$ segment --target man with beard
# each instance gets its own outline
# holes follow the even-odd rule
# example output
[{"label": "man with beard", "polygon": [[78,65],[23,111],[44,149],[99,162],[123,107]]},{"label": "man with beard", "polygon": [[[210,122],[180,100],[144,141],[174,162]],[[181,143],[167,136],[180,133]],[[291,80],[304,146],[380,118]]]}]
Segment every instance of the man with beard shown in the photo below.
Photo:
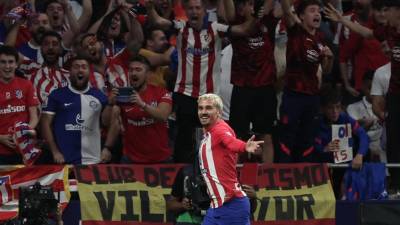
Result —
[{"label": "man with beard", "polygon": [[[25,22],[22,18],[15,23],[7,35],[6,39],[5,44],[9,46],[15,46],[21,55],[21,60],[28,60],[30,61],[23,62],[20,69],[27,74],[32,73],[31,69],[38,68],[42,64],[44,60],[42,55],[40,51],[40,42],[44,33],[51,30],[49,19],[47,15],[43,13],[39,13],[31,16],[27,21],[30,33],[31,33],[31,39],[25,43],[20,46],[16,46],[16,42],[18,34],[19,27]],[[30,63],[36,63],[35,65]]]},{"label": "man with beard", "polygon": [[[128,72],[130,86],[133,90],[128,103],[121,103],[113,109],[113,116],[108,136],[104,146],[107,150],[111,148],[115,139],[122,129],[117,118],[122,117],[122,127],[124,128],[123,139],[123,156],[120,163],[139,163],[143,164],[171,162],[172,151],[168,146],[168,136],[166,120],[171,112],[172,106],[172,100],[170,94],[163,88],[154,86],[147,83],[147,76],[149,75],[150,65],[149,61],[142,56],[138,56],[130,60]],[[116,100],[110,96],[110,104]],[[157,137],[156,141],[153,140]],[[114,92],[118,91],[114,89]]]},{"label": "man with beard", "polygon": [[[168,50],[169,44],[166,34],[162,30],[153,28],[149,27],[151,28],[146,29],[146,33],[145,37],[146,37],[145,47],[140,50],[139,54],[147,58],[151,58],[154,53],[164,54]],[[148,78],[148,83],[157,86],[165,87],[167,86],[166,81],[166,75],[168,74],[169,68],[166,64],[165,66],[160,66],[152,68]]]},{"label": "man with beard", "polygon": [[198,116],[204,132],[204,137],[201,143],[198,154],[200,170],[205,182],[207,186],[207,192],[209,195],[211,202],[203,221],[203,225],[231,224],[238,225],[250,225],[250,204],[249,200],[238,181],[236,167],[238,153],[243,152],[253,153],[260,150],[260,146],[264,141],[254,141],[254,134],[247,142],[237,139],[235,133],[232,128],[221,119],[223,104],[221,99],[218,95],[212,94],[203,94],[198,99]]},{"label": "man with beard", "polygon": [[59,88],[67,86],[68,82],[68,71],[64,69],[59,66],[59,60],[62,54],[61,37],[59,34],[53,31],[48,31],[43,34],[42,39],[40,43],[40,49],[43,55],[44,61],[40,68],[28,75],[28,77],[31,81],[36,89],[38,98],[41,103],[45,106],[47,101],[47,98],[52,91]]},{"label": "man with beard", "polygon": [[54,159],[54,162],[60,164],[92,164],[109,161],[111,158],[111,153],[106,149],[101,152],[100,125],[101,121],[109,120],[112,107],[109,107],[107,98],[102,92],[95,88],[89,87],[89,63],[85,58],[77,56],[71,59],[70,74],[70,84],[66,87],[55,90],[49,96],[47,105],[43,110],[41,127],[44,138],[47,142]]},{"label": "man with beard", "polygon": [[[349,28],[344,28],[342,31],[339,44],[339,48],[340,56],[339,54],[341,76],[346,90],[351,96],[358,97],[362,86],[363,75],[368,71],[373,71],[389,62],[389,59],[385,56],[380,43],[377,39],[367,39],[356,33],[349,30]],[[347,17],[352,21],[369,27],[385,25],[378,21],[373,12],[381,10],[385,8],[380,0],[359,0],[357,1],[353,1],[354,9],[352,13]],[[348,65],[351,65],[351,69],[349,69]]]},{"label": "man with beard", "polygon": [[[255,20],[246,20],[243,24],[232,26],[221,24],[217,22],[209,22],[205,20],[206,16],[206,3],[202,0],[184,0],[185,11],[189,21],[175,20],[171,21],[161,17],[156,12],[152,1],[148,1],[147,8],[149,20],[164,30],[173,28],[177,35],[178,68],[178,72],[174,90],[174,102],[176,110],[177,128],[177,134],[174,153],[174,160],[179,163],[193,163],[195,143],[194,135],[196,127],[200,126],[197,115],[197,97],[203,94],[208,93],[218,92],[221,54],[222,38],[225,34],[230,35],[245,36],[249,34],[250,27],[254,25]],[[224,6],[232,1],[223,1]]]}]

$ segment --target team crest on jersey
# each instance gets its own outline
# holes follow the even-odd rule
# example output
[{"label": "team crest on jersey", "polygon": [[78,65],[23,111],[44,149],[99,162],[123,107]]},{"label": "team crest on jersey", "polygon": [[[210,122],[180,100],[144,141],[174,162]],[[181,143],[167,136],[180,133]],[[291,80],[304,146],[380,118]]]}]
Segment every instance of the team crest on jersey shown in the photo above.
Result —
[{"label": "team crest on jersey", "polygon": [[93,110],[97,110],[99,108],[99,104],[95,101],[90,101],[89,105]]},{"label": "team crest on jersey", "polygon": [[211,38],[209,34],[207,33],[203,35],[200,37],[204,40],[201,40],[207,43],[207,44],[211,42]]},{"label": "team crest on jersey", "polygon": [[15,92],[16,98],[21,99],[23,98],[23,95],[21,90],[16,90]]},{"label": "team crest on jersey", "polygon": [[11,93],[10,92],[6,92],[5,95],[6,100],[7,99],[11,99]]}]

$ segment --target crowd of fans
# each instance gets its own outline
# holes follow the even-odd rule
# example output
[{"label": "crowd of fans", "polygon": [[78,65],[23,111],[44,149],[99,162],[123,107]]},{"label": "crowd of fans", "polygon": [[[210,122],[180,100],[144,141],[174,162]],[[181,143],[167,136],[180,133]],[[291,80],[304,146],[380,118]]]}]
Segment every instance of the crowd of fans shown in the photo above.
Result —
[{"label": "crowd of fans", "polygon": [[[23,161],[12,134],[16,122],[24,122],[36,131],[37,144],[44,152],[36,163],[81,164],[108,163],[194,163],[201,132],[197,110],[197,98],[204,93],[216,93],[224,99],[224,112],[222,118],[229,122],[239,138],[246,140],[254,134],[264,141],[262,155],[242,155],[239,162],[285,163],[302,162],[337,162],[340,150],[353,150],[351,164],[354,169],[359,169],[365,161],[400,163],[399,84],[398,72],[400,60],[400,0],[160,0],[42,0],[2,0],[0,7],[0,164],[19,164]],[[395,193],[400,192],[400,172],[390,169],[390,190]],[[344,125],[346,144],[334,134],[334,125]]]}]

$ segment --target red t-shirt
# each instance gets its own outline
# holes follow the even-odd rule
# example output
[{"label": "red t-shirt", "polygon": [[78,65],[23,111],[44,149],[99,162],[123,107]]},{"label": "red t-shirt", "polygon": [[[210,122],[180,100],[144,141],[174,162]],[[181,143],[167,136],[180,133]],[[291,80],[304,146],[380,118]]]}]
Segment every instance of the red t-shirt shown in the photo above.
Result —
[{"label": "red t-shirt", "polygon": [[374,36],[379,40],[383,41],[383,40],[387,41],[388,44],[391,49],[391,74],[388,93],[391,94],[400,94],[400,34],[395,28],[387,26],[381,26],[374,29]]},{"label": "red t-shirt", "polygon": [[287,53],[286,57],[287,61],[286,78],[286,89],[306,94],[314,95],[319,93],[319,84],[317,74],[318,68],[322,61],[321,51],[324,45],[322,35],[319,31],[314,35],[309,34],[304,28],[297,24],[288,29],[288,34]]},{"label": "red t-shirt", "polygon": [[[168,140],[167,121],[158,121],[153,118],[146,112],[137,105],[128,104],[121,106],[121,112],[122,122],[126,132],[123,135],[123,142],[124,146],[123,150],[123,154],[133,161],[140,163],[155,163],[165,161],[173,154],[168,146]],[[140,94],[140,96],[144,102],[156,108],[161,103],[166,102],[164,103],[172,104],[172,99],[170,94],[163,88],[150,85],[147,85],[146,90]]]},{"label": "red t-shirt", "polygon": [[[21,78],[15,77],[11,82],[7,84],[0,81],[0,88],[1,92],[0,97],[0,135],[12,134],[13,132],[14,125],[19,122],[23,122],[28,123],[30,118],[29,117],[29,107],[39,105],[39,102],[35,94],[34,88],[30,81]],[[0,145],[0,155],[7,155],[16,154],[15,150],[9,148],[1,144]]]},{"label": "red t-shirt", "polygon": [[[278,20],[271,14],[264,16],[263,20],[257,26],[257,30],[255,34],[248,37],[232,37],[231,42],[233,49],[231,77],[231,83],[238,86],[245,87],[257,87],[270,85],[276,81],[276,67],[274,57],[274,52],[275,30]],[[238,18],[234,24],[240,24],[244,22],[244,18]]]},{"label": "red t-shirt", "polygon": [[[362,82],[365,72],[369,71],[373,71],[389,62],[389,60],[384,54],[382,50],[380,42],[376,39],[368,39],[364,38],[360,35],[354,32],[351,32],[348,28],[344,28],[341,33],[340,46],[340,54],[339,58],[341,63],[347,63],[348,60],[352,60],[353,66],[353,72],[354,86],[357,90],[361,89]],[[372,28],[374,26],[374,22],[371,18],[367,23],[361,23],[355,14],[352,14],[350,19],[355,22],[360,23],[365,26]]]}]

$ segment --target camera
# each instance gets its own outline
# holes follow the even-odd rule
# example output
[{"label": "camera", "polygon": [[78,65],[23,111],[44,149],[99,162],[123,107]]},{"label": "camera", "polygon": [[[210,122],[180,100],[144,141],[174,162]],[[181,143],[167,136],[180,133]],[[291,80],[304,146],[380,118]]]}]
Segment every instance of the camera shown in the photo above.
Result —
[{"label": "camera", "polygon": [[58,202],[55,198],[54,193],[51,187],[47,186],[42,186],[38,182],[33,185],[28,187],[20,187],[19,192],[19,212],[18,221],[12,224],[33,225],[44,225],[48,224],[48,217],[56,215],[57,212]]},{"label": "camera", "polygon": [[184,196],[192,201],[193,210],[200,215],[203,215],[204,211],[208,209],[210,205],[210,198],[207,192],[207,187],[205,182],[202,176],[200,175],[192,175],[194,176],[189,176],[185,177],[184,182]]},{"label": "camera", "polygon": [[134,87],[122,87],[118,88],[118,95],[116,97],[116,101],[119,103],[128,103],[130,100],[130,96],[135,92],[133,88]]}]

